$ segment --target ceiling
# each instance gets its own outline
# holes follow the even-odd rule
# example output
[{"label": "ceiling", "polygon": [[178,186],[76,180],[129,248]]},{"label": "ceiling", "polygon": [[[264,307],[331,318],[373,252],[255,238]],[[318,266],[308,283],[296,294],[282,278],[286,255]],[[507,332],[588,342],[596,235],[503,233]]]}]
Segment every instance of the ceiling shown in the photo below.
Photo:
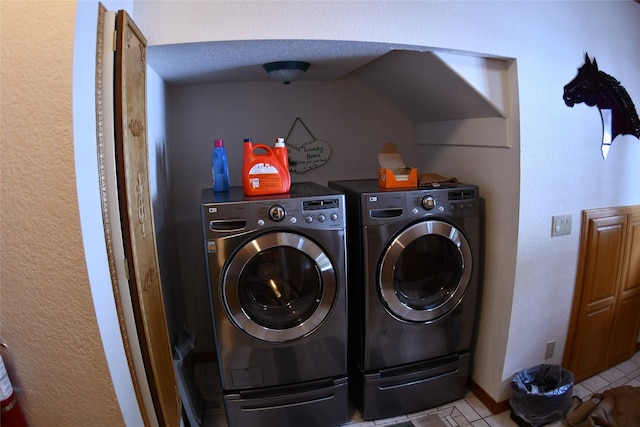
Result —
[{"label": "ceiling", "polygon": [[419,49],[425,51],[429,49],[397,44],[317,40],[245,40],[243,41],[223,41],[151,46],[147,49],[148,63],[166,83],[176,85],[213,83],[255,82],[271,80],[261,65],[269,62],[295,60],[309,62],[311,66],[302,79],[319,81],[339,79],[375,59],[393,50],[402,49],[414,50]]},{"label": "ceiling", "polygon": [[490,100],[431,49],[405,45],[340,41],[288,40],[248,40],[244,41],[227,41],[149,46],[147,52],[148,63],[167,84],[178,85],[253,82],[271,81],[262,65],[269,62],[294,60],[310,62],[310,67],[303,77],[302,81],[333,81],[348,75],[364,84],[396,106],[417,123],[423,122],[486,117],[501,117],[501,113]]}]

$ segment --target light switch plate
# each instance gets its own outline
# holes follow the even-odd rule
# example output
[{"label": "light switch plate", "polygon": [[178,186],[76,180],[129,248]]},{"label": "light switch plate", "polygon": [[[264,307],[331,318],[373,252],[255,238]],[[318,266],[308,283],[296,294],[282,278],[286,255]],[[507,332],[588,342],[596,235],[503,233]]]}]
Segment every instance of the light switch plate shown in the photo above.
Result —
[{"label": "light switch plate", "polygon": [[552,231],[551,236],[554,237],[554,236],[567,235],[571,234],[571,229],[572,217],[569,213],[569,215],[558,215],[552,217]]}]

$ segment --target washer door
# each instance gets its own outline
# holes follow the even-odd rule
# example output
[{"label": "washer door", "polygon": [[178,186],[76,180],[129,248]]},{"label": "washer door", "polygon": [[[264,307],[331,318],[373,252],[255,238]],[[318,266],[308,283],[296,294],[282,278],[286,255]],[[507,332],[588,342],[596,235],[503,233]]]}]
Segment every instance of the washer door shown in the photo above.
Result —
[{"label": "washer door", "polygon": [[271,342],[283,342],[293,340],[307,335],[313,331],[324,321],[332,306],[337,292],[336,273],[330,259],[320,246],[304,236],[288,232],[273,232],[258,236],[241,247],[232,257],[225,271],[221,290],[224,304],[230,318],[236,326],[250,335],[258,339]]},{"label": "washer door", "polygon": [[416,322],[429,322],[441,317],[457,306],[462,299],[470,281],[472,266],[471,248],[463,233],[453,225],[439,220],[427,220],[412,225],[404,230],[392,240],[382,256],[379,269],[378,286],[379,293],[386,308],[391,314],[402,320]]}]

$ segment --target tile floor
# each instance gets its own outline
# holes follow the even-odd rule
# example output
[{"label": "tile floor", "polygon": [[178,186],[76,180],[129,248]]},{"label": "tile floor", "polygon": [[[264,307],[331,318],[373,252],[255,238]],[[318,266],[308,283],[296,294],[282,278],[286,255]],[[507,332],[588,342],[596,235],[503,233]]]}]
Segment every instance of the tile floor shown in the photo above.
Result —
[{"label": "tile floor", "polygon": [[[438,424],[431,422],[435,414],[447,427],[518,427],[510,418],[510,411],[494,415],[470,392],[463,398],[441,406],[417,413],[386,419],[371,421],[363,421],[357,410],[353,409],[351,422],[344,425],[350,427],[381,427],[385,426],[408,427],[427,427]],[[593,393],[623,385],[640,386],[640,351],[630,359],[582,382],[574,385],[573,395],[582,398],[589,398]],[[227,427],[219,384],[217,368],[214,362],[205,364],[197,364],[195,368],[196,381],[204,399],[203,427]],[[563,424],[559,421],[547,425],[551,427],[559,427]]]}]

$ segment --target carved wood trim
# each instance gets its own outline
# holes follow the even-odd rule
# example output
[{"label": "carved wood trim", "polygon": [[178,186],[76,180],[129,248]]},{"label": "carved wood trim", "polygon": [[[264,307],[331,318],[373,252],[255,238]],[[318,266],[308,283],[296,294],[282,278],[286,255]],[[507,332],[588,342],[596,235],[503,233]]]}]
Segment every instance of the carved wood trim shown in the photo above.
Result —
[{"label": "carved wood trim", "polygon": [[109,213],[109,199],[107,189],[107,181],[105,159],[104,109],[103,100],[104,95],[103,84],[104,80],[103,69],[103,61],[105,25],[105,15],[107,10],[100,2],[98,13],[96,52],[96,79],[95,83],[96,103],[96,133],[97,144],[100,194],[103,224],[110,276],[115,302],[117,315],[128,367],[133,384],[135,394],[145,426],[151,425],[144,407],[140,386],[137,377],[125,321],[122,305],[122,300],[118,283],[111,219]]},{"label": "carved wood trim", "polygon": [[155,237],[149,178],[149,155],[146,113],[146,38],[125,11],[119,10],[116,18],[115,69],[114,90],[116,168],[120,217],[125,255],[128,261],[129,287],[140,347],[155,411],[160,425],[175,426],[180,425],[182,404],[176,381],[163,297]]}]

